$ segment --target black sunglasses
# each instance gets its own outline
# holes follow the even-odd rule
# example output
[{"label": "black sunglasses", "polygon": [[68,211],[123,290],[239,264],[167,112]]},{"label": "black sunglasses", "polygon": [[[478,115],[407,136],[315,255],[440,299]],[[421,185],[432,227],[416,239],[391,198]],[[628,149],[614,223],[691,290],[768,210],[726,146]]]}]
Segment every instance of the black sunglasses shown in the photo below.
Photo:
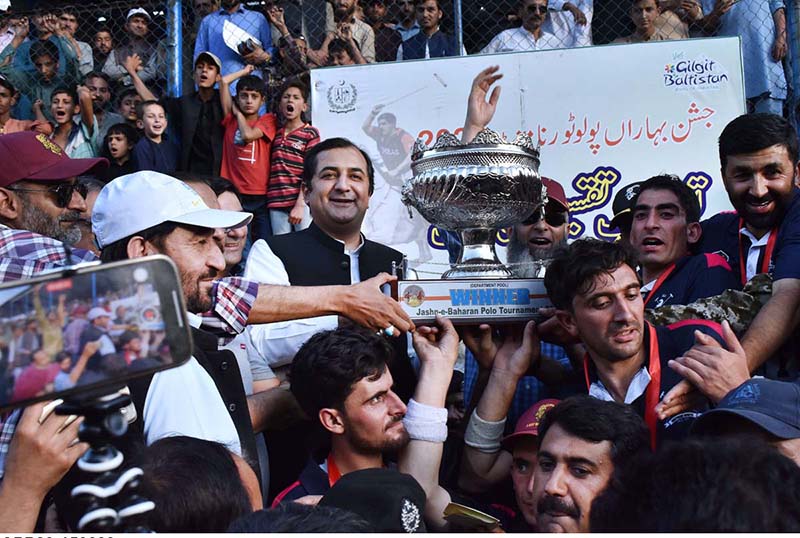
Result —
[{"label": "black sunglasses", "polygon": [[[544,213],[544,219],[547,224],[554,227],[563,226],[567,221],[567,216],[566,212],[556,211],[552,211]],[[532,225],[538,223],[541,219],[542,215],[542,211],[537,210],[520,224],[527,225]]]},{"label": "black sunglasses", "polygon": [[543,14],[547,12],[548,8],[548,6],[538,5],[531,5],[526,9],[530,12],[533,13],[535,12]]},{"label": "black sunglasses", "polygon": [[62,208],[66,208],[72,200],[73,192],[77,191],[79,195],[85,199],[89,190],[86,185],[82,183],[74,182],[76,183],[62,183],[48,188],[40,189],[30,189],[15,187],[7,187],[9,190],[17,192],[48,192],[56,195],[56,205]]}]

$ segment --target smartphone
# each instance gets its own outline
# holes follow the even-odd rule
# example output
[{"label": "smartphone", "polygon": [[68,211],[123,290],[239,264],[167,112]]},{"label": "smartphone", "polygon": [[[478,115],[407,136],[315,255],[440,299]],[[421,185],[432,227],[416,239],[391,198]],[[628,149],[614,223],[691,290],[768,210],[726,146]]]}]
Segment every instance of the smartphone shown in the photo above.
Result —
[{"label": "smartphone", "polygon": [[191,357],[191,336],[178,272],[173,262],[165,256],[158,255],[133,260],[81,267],[22,281],[0,284],[0,412],[44,400],[69,399],[91,394],[101,394],[104,389],[119,388],[129,380],[181,365]]}]

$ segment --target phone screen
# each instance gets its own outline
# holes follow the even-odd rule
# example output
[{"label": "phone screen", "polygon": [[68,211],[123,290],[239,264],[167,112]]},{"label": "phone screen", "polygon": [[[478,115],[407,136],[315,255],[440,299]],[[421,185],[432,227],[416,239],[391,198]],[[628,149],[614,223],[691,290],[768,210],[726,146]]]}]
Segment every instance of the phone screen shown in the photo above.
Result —
[{"label": "phone screen", "polygon": [[16,407],[40,400],[67,396],[113,384],[178,365],[188,359],[191,345],[180,295],[180,284],[173,264],[163,256],[139,261],[132,261],[89,268],[64,276],[57,274],[0,287],[0,408]]}]

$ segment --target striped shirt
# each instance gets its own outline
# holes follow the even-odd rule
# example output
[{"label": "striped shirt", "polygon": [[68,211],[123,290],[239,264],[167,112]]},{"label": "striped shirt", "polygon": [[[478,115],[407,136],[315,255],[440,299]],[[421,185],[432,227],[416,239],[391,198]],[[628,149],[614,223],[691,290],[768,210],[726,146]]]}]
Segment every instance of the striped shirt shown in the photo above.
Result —
[{"label": "striped shirt", "polygon": [[305,152],[320,141],[319,130],[307,123],[287,134],[284,127],[279,129],[272,144],[272,150],[270,175],[267,193],[267,206],[271,209],[292,209],[299,195],[302,182],[302,175]]}]

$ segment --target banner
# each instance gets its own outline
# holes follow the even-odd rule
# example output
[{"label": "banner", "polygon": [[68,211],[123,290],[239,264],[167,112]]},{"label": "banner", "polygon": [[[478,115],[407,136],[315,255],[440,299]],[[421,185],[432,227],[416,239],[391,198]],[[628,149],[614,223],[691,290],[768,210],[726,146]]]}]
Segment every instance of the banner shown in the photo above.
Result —
[{"label": "banner", "polygon": [[[410,177],[410,148],[417,137],[431,144],[444,129],[461,134],[472,78],[488,65],[500,65],[502,93],[491,127],[512,139],[519,130],[527,132],[541,148],[541,175],[557,180],[565,188],[570,204],[570,239],[588,235],[608,240],[616,240],[618,231],[609,227],[613,197],[628,184],[662,173],[676,174],[696,191],[705,217],[731,208],[721,180],[717,140],[725,124],[745,111],[745,98],[739,37],[683,40],[450,58],[312,70],[313,118],[323,137],[346,136],[370,153],[376,167],[376,184],[363,229],[367,238],[392,246],[405,253],[422,278],[432,278],[445,270],[448,258],[440,233],[413,210],[411,218],[399,194],[404,180]],[[508,239],[502,232],[497,239],[501,247]]]}]

